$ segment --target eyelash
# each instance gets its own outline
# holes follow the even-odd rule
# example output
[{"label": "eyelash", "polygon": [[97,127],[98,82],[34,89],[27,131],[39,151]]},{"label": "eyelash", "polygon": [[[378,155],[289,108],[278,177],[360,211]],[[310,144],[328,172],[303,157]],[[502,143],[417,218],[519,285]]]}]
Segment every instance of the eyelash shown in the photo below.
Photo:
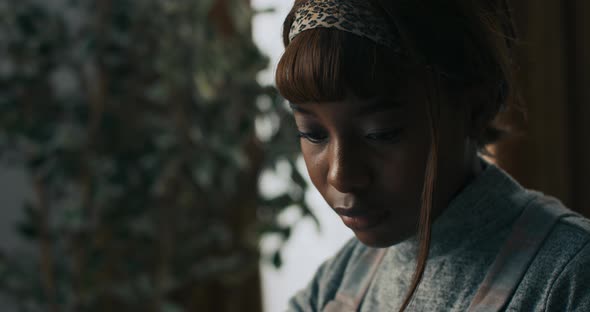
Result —
[{"label": "eyelash", "polygon": [[399,128],[398,129],[386,130],[387,131],[377,132],[366,135],[366,137],[372,140],[377,141],[389,143],[391,144],[399,142],[403,129]]},{"label": "eyelash", "polygon": [[[394,129],[385,131],[372,133],[365,135],[366,138],[374,141],[392,144],[397,143],[400,139],[403,129]],[[313,144],[320,144],[324,143],[328,136],[317,133],[311,132],[307,133],[299,131],[297,135],[298,139],[304,139],[308,141]]]},{"label": "eyelash", "polygon": [[304,139],[314,144],[319,144],[323,143],[324,140],[327,139],[327,135],[323,135],[323,137],[319,137],[322,135],[317,133],[312,132],[308,133],[307,133],[299,131],[297,135],[298,139]]}]

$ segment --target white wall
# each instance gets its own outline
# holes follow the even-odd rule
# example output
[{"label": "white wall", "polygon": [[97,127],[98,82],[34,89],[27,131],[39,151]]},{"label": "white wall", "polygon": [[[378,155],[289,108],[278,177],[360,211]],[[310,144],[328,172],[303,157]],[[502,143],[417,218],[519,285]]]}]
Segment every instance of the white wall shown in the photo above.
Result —
[{"label": "white wall", "polygon": [[[318,232],[312,220],[303,220],[296,227],[284,250],[284,264],[278,271],[266,263],[261,263],[264,303],[265,312],[277,312],[285,310],[288,299],[298,290],[305,287],[319,265],[338,250],[346,241],[352,237],[352,232],[345,227],[335,213],[334,214],[314,188],[306,197],[311,208],[320,221],[322,230]],[[254,20],[253,28],[255,40],[264,53],[271,58],[270,66],[267,70],[260,74],[259,79],[262,84],[273,84],[274,69],[283,51],[281,35],[282,29],[282,23],[292,4],[293,0],[253,0],[253,6],[257,9],[272,7],[277,10],[273,13],[259,14]],[[272,244],[272,239],[262,239],[262,248]],[[272,188],[273,181],[263,182],[262,188]]]}]

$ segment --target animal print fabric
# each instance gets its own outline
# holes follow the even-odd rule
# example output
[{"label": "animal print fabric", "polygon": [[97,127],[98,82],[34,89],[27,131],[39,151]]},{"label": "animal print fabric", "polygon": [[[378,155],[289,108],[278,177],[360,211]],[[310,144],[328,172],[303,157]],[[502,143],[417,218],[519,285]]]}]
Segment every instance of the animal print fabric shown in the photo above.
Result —
[{"label": "animal print fabric", "polygon": [[354,34],[372,40],[377,43],[398,50],[400,46],[399,41],[399,37],[390,27],[386,20],[376,14],[374,9],[370,7],[366,0],[311,0],[298,8],[295,14],[295,19],[291,27],[288,39],[293,40],[297,35],[306,30],[322,27],[325,28],[334,28]]}]

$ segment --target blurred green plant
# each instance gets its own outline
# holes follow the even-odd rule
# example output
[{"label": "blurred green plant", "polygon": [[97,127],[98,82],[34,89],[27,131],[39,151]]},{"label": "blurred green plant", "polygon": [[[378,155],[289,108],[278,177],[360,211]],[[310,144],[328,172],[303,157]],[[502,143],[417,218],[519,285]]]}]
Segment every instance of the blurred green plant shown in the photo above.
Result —
[{"label": "blurred green plant", "polygon": [[[298,150],[293,131],[283,119],[290,113],[273,88],[257,84],[256,75],[268,62],[252,41],[250,23],[254,13],[246,1],[182,0],[110,0],[48,1],[20,0],[0,3],[0,155],[6,164],[26,167],[34,195],[23,209],[26,216],[17,229],[37,251],[35,256],[26,258],[14,251],[0,254],[0,288],[24,311],[173,311],[194,310],[208,285],[219,283],[232,287],[258,273],[260,236],[271,232],[287,240],[294,224],[281,224],[276,218],[286,207],[296,207],[305,216],[312,216],[304,201],[306,183],[295,167]],[[259,195],[258,180],[263,172],[274,171],[277,165],[290,168],[289,186],[271,198]],[[280,248],[262,257],[280,266]],[[267,125],[266,131],[256,131],[256,123]]]}]

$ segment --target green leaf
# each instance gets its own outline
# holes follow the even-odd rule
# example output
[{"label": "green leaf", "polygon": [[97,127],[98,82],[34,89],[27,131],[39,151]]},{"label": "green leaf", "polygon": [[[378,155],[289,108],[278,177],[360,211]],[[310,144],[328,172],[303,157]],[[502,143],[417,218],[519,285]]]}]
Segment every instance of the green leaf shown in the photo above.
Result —
[{"label": "green leaf", "polygon": [[300,173],[296,166],[294,161],[290,159],[289,164],[290,164],[292,169],[291,172],[291,178],[293,182],[305,189],[307,188],[307,182],[303,176]]},{"label": "green leaf", "polygon": [[290,236],[291,238],[292,228],[290,227],[285,227],[281,229],[280,233],[285,241],[289,240]]},{"label": "green leaf", "polygon": [[292,204],[293,204],[293,200],[289,194],[283,194],[281,195],[271,199],[262,199],[262,203],[263,205],[278,209],[283,209],[287,207]]},{"label": "green leaf", "polygon": [[40,230],[38,227],[39,218],[40,218],[39,214],[35,207],[30,203],[26,203],[23,210],[24,212],[24,220],[20,221],[16,226],[17,232],[24,238],[28,240],[35,240],[39,238],[40,234]]},{"label": "green leaf", "polygon": [[183,312],[184,310],[182,307],[174,303],[170,302],[166,302],[162,304],[162,312]]},{"label": "green leaf", "polygon": [[278,269],[279,268],[282,266],[283,262],[282,258],[281,253],[280,251],[277,251],[273,254],[272,259],[272,263],[274,267]]}]

